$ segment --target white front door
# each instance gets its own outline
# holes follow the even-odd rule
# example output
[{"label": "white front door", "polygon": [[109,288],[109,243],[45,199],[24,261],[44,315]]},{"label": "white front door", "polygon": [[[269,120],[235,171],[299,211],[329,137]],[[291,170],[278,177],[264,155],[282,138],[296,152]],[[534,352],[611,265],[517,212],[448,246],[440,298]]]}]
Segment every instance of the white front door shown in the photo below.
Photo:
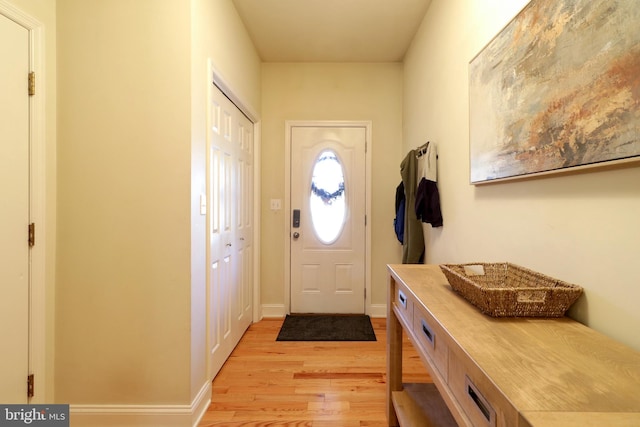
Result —
[{"label": "white front door", "polygon": [[0,95],[0,192],[2,199],[0,210],[0,340],[2,348],[0,359],[0,403],[27,403],[27,385],[29,350],[29,291],[30,281],[28,236],[29,214],[29,105],[27,81],[29,70],[29,31],[0,13]]},{"label": "white front door", "polygon": [[365,313],[365,223],[366,219],[365,172],[366,127],[357,126],[349,127],[291,126],[291,187],[290,191],[291,219],[290,271],[291,293],[291,313]]},{"label": "white front door", "polygon": [[208,228],[209,242],[208,265],[208,340],[210,376],[215,376],[252,321],[253,309],[253,169],[253,124],[240,111],[218,88],[212,85],[210,95],[208,146]]}]

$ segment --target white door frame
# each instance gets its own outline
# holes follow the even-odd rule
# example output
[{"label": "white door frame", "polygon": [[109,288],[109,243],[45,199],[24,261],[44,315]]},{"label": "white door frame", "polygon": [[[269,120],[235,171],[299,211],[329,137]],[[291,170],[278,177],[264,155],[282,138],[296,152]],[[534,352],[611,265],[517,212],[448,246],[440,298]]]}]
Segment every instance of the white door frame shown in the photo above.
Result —
[{"label": "white door frame", "polygon": [[366,200],[365,207],[366,224],[365,229],[365,314],[371,314],[371,195],[372,191],[371,184],[371,173],[372,145],[371,141],[372,121],[287,121],[285,123],[285,185],[284,216],[285,226],[284,281],[285,310],[286,314],[291,314],[291,280],[290,276],[291,262],[290,256],[291,244],[291,128],[296,126],[317,127],[364,127],[366,136],[365,161],[365,196]]},{"label": "white door frame", "polygon": [[[260,235],[261,213],[260,209],[261,205],[261,182],[260,178],[261,168],[261,123],[259,115],[249,104],[245,102],[225,79],[210,59],[208,63],[208,75],[212,77],[212,82],[253,124],[254,145],[253,156],[253,187],[254,191],[253,206],[253,218],[254,224],[253,247],[253,321],[256,322],[262,319],[262,306],[260,302]],[[210,267],[207,264],[207,272]]]},{"label": "white door frame", "polygon": [[45,76],[43,62],[43,25],[38,21],[4,0],[0,0],[0,13],[27,29],[29,33],[29,54],[30,70],[36,74],[36,93],[29,98],[30,164],[30,215],[29,222],[36,224],[36,243],[30,250],[31,264],[30,268],[29,353],[29,372],[34,375],[34,397],[28,401],[32,404],[44,403],[51,399],[45,395],[47,390],[46,377],[47,359],[51,359],[52,355],[46,355],[47,330],[45,321],[48,317],[46,299],[46,223],[47,219],[46,200],[46,177],[45,110]]}]

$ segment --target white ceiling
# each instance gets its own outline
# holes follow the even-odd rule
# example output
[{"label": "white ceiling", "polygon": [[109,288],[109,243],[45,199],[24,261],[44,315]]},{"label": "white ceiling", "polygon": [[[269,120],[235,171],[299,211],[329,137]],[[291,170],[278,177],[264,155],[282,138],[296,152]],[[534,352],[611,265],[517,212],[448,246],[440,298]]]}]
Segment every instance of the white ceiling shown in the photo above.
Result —
[{"label": "white ceiling", "polygon": [[232,0],[263,62],[397,62],[402,60],[432,0]]}]

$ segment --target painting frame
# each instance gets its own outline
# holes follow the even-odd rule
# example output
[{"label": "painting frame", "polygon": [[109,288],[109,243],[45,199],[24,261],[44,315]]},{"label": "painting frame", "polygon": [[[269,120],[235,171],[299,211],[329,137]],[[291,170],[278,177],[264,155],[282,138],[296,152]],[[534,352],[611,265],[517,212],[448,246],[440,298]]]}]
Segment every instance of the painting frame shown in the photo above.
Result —
[{"label": "painting frame", "polygon": [[621,164],[640,162],[640,33],[632,26],[640,21],[640,8],[633,7],[635,0],[531,0],[469,63],[469,141],[470,183],[474,185],[560,173]]}]

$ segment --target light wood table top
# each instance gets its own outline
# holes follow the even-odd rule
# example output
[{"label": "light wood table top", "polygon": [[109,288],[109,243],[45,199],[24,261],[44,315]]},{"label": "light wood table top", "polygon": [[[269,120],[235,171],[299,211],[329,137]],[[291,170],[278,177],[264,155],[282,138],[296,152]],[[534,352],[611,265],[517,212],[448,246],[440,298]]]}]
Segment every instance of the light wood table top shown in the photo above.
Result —
[{"label": "light wood table top", "polygon": [[[405,285],[413,295],[438,322],[451,338],[474,362],[532,425],[568,426],[614,425],[595,422],[605,416],[612,417],[611,413],[617,413],[615,420],[620,420],[620,425],[640,425],[640,353],[567,317],[559,318],[493,318],[485,315],[453,291],[437,265],[390,265],[389,270],[395,280]],[[558,419],[558,423],[550,423],[550,419]],[[590,421],[574,421],[582,419]]]}]

